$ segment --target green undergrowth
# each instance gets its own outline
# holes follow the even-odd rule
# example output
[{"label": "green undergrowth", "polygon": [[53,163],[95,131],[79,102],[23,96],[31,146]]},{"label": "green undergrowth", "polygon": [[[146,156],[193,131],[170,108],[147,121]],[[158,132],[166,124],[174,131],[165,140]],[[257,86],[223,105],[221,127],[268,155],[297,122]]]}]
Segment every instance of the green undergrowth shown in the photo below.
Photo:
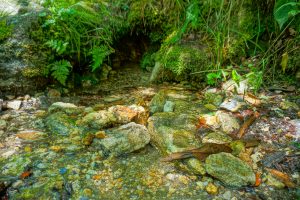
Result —
[{"label": "green undergrowth", "polygon": [[[208,84],[215,85],[225,80],[238,77],[249,79],[255,91],[259,90],[263,83],[270,83],[279,77],[278,73],[288,76],[295,74],[299,66],[299,2],[295,0],[258,0],[254,1],[248,0],[227,1],[223,0],[205,0],[201,1],[193,0],[118,0],[114,1],[88,0],[81,1],[77,0],[46,0],[43,5],[46,9],[39,13],[39,23],[30,30],[31,37],[38,45],[36,51],[47,52],[47,64],[40,69],[44,76],[53,78],[60,84],[65,86],[72,85],[73,78],[90,74],[100,77],[101,68],[104,64],[111,65],[113,56],[118,56],[116,49],[119,39],[127,35],[142,35],[149,39],[149,43],[140,62],[141,68],[149,70],[153,69],[152,77],[158,80],[173,80],[177,81],[186,80],[201,81],[206,80]],[[4,22],[0,20],[0,38],[8,35],[1,32]]]}]

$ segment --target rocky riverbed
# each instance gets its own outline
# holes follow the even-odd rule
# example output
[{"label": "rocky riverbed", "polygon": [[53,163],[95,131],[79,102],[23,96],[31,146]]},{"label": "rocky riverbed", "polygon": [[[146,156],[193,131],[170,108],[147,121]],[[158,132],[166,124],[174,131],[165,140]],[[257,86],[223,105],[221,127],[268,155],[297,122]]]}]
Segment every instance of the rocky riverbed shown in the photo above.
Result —
[{"label": "rocky riverbed", "polygon": [[[0,118],[0,192],[3,199],[177,199],[299,199],[299,171],[300,167],[299,150],[300,123],[299,118],[299,97],[296,90],[293,96],[287,93],[264,92],[254,96],[247,92],[247,84],[240,84],[235,90],[231,82],[219,89],[215,88],[200,90],[186,83],[176,84],[164,84],[152,86],[144,84],[136,85],[129,84],[105,93],[105,83],[97,89],[75,96],[69,95],[62,96],[60,91],[51,89],[32,98],[28,95],[16,98],[8,96],[5,100],[0,102],[1,109]],[[178,152],[187,153],[176,158]],[[196,153],[190,153],[192,149],[199,149]],[[143,77],[138,83],[145,83]],[[252,123],[247,125],[252,116]],[[250,141],[255,141],[253,145]]]}]

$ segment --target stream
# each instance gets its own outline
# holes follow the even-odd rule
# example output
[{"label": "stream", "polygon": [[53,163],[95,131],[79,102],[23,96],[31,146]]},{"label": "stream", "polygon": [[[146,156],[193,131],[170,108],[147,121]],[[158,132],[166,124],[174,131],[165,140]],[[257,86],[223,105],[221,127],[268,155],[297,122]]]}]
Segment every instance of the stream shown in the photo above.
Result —
[{"label": "stream", "polygon": [[[58,89],[49,89],[32,97],[28,96],[14,97],[6,101],[6,106],[0,114],[0,191],[1,199],[119,199],[226,199],[230,200],[245,199],[299,199],[300,168],[299,149],[299,97],[283,93],[277,94],[268,92],[242,99],[232,93],[217,89],[201,90],[186,83],[173,83],[149,84],[150,73],[131,66],[119,71],[110,72],[109,79],[100,83],[63,96]],[[202,161],[192,158],[165,162],[161,159],[173,153],[201,147],[205,143],[232,144],[233,153],[221,153],[225,159],[214,164],[211,156]],[[246,131],[244,139],[257,139],[261,142],[253,147],[248,147],[231,135],[237,132],[254,109],[261,115]],[[266,169],[274,169],[285,173],[288,179],[283,180],[271,173]],[[220,170],[230,181],[224,180],[217,174]],[[233,171],[237,165],[241,171]],[[260,182],[255,175],[260,174]],[[229,98],[229,106],[225,103]],[[231,166],[230,162],[237,164]]]}]

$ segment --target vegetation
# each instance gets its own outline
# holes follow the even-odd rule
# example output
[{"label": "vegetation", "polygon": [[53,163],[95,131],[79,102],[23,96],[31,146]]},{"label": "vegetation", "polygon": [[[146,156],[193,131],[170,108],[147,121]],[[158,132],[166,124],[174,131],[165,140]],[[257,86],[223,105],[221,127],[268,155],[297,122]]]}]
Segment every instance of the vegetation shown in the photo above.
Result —
[{"label": "vegetation", "polygon": [[[47,65],[41,68],[43,75],[52,77],[64,86],[70,80],[71,74],[75,73],[82,77],[86,73],[100,74],[102,64],[111,64],[111,55],[118,56],[114,48],[122,37],[128,35],[143,35],[151,41],[143,55],[140,64],[143,69],[149,69],[159,63],[160,70],[153,70],[159,74],[162,70],[168,72],[163,74],[172,74],[171,79],[179,81],[184,79],[201,81],[205,79],[207,83],[213,85],[231,77],[248,78],[256,92],[262,84],[273,81],[277,78],[295,74],[299,65],[299,35],[300,27],[299,23],[300,3],[296,0],[257,0],[253,1],[247,0],[230,1],[218,0],[205,0],[201,1],[191,0],[119,0],[115,1],[89,0],[80,1],[76,0],[46,0],[43,5],[46,9],[39,13],[39,22],[30,32],[32,38],[39,46],[35,51],[48,52]],[[3,12],[0,16],[0,41],[10,36],[12,27],[7,25],[6,18]],[[279,72],[284,76],[275,76]]]}]

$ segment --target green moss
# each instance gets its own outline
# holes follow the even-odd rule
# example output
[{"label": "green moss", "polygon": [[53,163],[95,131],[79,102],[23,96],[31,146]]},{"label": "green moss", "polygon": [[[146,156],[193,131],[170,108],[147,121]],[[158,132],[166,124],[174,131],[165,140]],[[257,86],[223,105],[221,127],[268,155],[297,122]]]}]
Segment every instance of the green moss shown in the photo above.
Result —
[{"label": "green moss", "polygon": [[11,34],[12,32],[13,27],[12,25],[8,25],[7,22],[5,14],[3,17],[1,13],[0,14],[0,41],[7,39]]}]

